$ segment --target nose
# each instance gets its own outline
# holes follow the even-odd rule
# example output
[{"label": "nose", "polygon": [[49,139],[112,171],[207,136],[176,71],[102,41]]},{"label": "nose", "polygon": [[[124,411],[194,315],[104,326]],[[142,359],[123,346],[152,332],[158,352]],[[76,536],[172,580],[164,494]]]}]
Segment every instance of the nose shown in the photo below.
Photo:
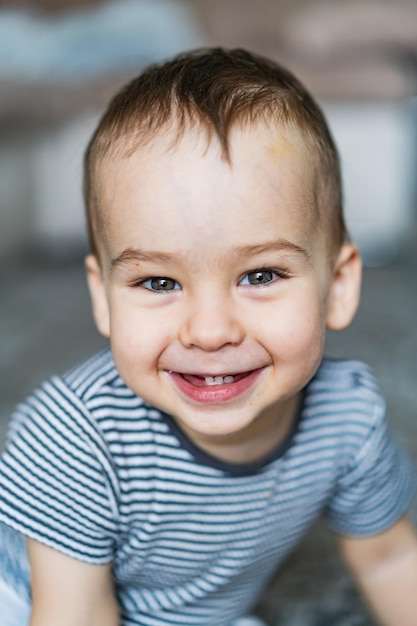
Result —
[{"label": "nose", "polygon": [[195,300],[192,305],[188,303],[179,334],[180,341],[186,348],[196,347],[209,352],[216,351],[227,345],[239,345],[244,339],[244,329],[237,312],[235,303],[227,299],[207,294]]}]

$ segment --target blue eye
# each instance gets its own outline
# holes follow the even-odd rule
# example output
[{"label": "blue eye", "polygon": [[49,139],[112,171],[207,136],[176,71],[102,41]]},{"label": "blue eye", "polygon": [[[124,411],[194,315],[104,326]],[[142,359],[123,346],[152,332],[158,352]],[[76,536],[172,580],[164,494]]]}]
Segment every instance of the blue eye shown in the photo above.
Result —
[{"label": "blue eye", "polygon": [[271,270],[256,270],[246,274],[240,282],[241,286],[242,285],[263,286],[275,280],[279,275],[278,273]]},{"label": "blue eye", "polygon": [[180,285],[174,280],[170,278],[164,277],[153,277],[141,282],[142,286],[151,291],[168,292],[181,289]]}]

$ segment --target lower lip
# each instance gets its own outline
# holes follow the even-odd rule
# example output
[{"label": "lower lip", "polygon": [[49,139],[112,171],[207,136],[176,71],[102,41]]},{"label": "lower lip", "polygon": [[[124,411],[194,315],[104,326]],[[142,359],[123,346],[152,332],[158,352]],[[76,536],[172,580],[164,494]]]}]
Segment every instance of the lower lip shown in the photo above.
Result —
[{"label": "lower lip", "polygon": [[246,393],[255,383],[261,374],[264,368],[260,368],[250,372],[245,376],[236,382],[213,385],[194,386],[179,374],[175,372],[170,372],[169,375],[175,384],[183,394],[193,401],[204,404],[224,403],[233,400]]}]

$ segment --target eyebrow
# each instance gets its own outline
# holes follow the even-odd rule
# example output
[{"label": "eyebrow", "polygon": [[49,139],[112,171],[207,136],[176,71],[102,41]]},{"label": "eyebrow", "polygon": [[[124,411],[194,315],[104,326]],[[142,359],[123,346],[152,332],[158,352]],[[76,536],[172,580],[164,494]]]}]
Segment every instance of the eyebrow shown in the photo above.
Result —
[{"label": "eyebrow", "polygon": [[156,251],[146,251],[134,248],[128,248],[117,256],[111,259],[110,265],[112,270],[125,263],[134,262],[141,262],[172,263],[176,255],[168,253]]},{"label": "eyebrow", "polygon": [[[144,263],[149,262],[165,264],[186,264],[184,257],[181,254],[169,253],[161,251],[147,251],[135,248],[128,248],[112,259],[110,263],[112,272],[119,266],[129,262]],[[308,249],[284,239],[279,239],[266,242],[261,244],[240,246],[233,250],[232,255],[238,257],[244,257],[254,256],[273,251],[285,252],[303,257],[307,260],[311,259]]]},{"label": "eyebrow", "polygon": [[286,252],[305,257],[306,260],[309,260],[311,255],[307,248],[284,239],[270,241],[260,244],[255,245],[241,246],[236,249],[235,254],[242,256],[248,256],[253,255],[253,256],[264,253],[273,251]]}]

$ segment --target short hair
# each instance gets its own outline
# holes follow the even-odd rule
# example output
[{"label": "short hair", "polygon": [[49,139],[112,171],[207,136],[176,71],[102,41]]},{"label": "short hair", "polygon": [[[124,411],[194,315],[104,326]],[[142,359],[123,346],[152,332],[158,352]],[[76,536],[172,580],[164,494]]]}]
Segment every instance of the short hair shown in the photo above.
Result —
[{"label": "short hair", "polygon": [[343,213],[341,173],[338,152],[321,109],[307,90],[291,72],[274,61],[242,49],[225,49],[216,47],[199,49],[181,54],[164,63],[151,66],[125,86],[112,100],[103,115],[87,147],[84,164],[84,191],[89,238],[92,252],[98,255],[98,240],[103,229],[103,221],[99,208],[99,194],[95,180],[98,164],[107,158],[126,158],[170,125],[176,130],[178,139],[189,127],[197,124],[208,133],[208,138],[217,137],[224,157],[229,160],[229,137],[231,127],[259,122],[288,128],[299,132],[314,161],[314,205],[318,219],[323,221],[328,232],[331,247],[337,250],[347,236]]}]

